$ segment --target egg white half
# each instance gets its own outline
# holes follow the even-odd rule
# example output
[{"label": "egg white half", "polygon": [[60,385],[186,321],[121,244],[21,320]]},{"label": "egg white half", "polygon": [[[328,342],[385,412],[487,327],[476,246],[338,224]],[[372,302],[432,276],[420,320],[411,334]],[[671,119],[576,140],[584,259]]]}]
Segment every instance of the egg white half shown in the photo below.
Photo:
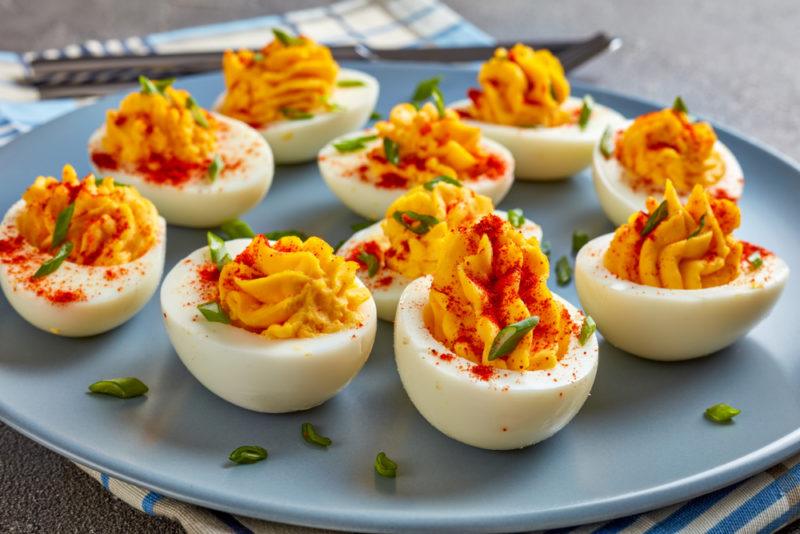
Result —
[{"label": "egg white half", "polygon": [[[624,122],[625,117],[610,108],[595,103],[589,121],[583,130],[576,124],[553,127],[533,127],[527,128],[489,123],[467,118],[463,119],[465,123],[480,127],[483,135],[505,146],[512,154],[516,164],[516,178],[523,180],[547,181],[567,178],[579,172],[590,164],[592,159],[592,151],[606,128]],[[582,105],[582,98],[569,97],[562,107],[569,110],[580,109]],[[449,105],[454,109],[467,109],[470,104],[469,100],[461,100]]]},{"label": "egg white half", "polygon": [[[192,227],[214,227],[225,221],[236,218],[257,205],[265,196],[271,185],[274,172],[273,156],[269,145],[258,132],[241,122],[215,113],[213,117],[224,126],[217,136],[217,153],[227,160],[238,162],[236,166],[223,168],[214,182],[208,179],[194,180],[178,185],[154,183],[132,168],[107,169],[94,166],[98,176],[113,176],[116,181],[135,186],[141,194],[152,201],[162,216],[171,224]],[[105,134],[104,124],[92,134],[88,144],[89,153],[102,152],[102,139]]]},{"label": "egg white half", "polygon": [[[58,269],[32,286],[29,280],[43,262],[53,257],[24,241],[18,253],[26,261],[18,263],[0,263],[0,285],[9,303],[24,319],[36,327],[54,334],[70,337],[90,336],[111,330],[130,319],[149,301],[158,286],[163,271],[166,243],[166,222],[159,217],[156,240],[151,249],[135,261],[115,266],[90,266],[64,261]],[[0,226],[0,240],[17,237],[16,219],[25,206],[25,200],[20,200],[7,212]],[[45,296],[37,294],[37,290],[83,291],[85,299],[72,302],[54,303]]]},{"label": "egg white half", "polygon": [[[598,362],[598,347],[596,336],[592,335],[583,347],[573,335],[568,351],[554,368],[542,371],[517,371],[495,370],[487,381],[474,374],[476,364],[455,355],[433,337],[424,322],[422,312],[429,299],[431,277],[422,277],[411,283],[403,293],[397,312],[394,343],[397,367],[404,387],[412,402],[423,417],[436,428],[453,439],[480,448],[501,450],[526,447],[552,436],[572,420],[587,399],[595,378]],[[582,324],[583,316],[574,306],[554,294],[566,307],[575,323]]]},{"label": "egg white half", "polygon": [[[383,267],[371,278],[365,270],[359,270],[358,276],[367,288],[371,291],[377,307],[378,318],[387,321],[394,321],[397,307],[400,297],[405,288],[413,281],[402,274],[387,267]],[[346,258],[353,249],[362,243],[382,239],[384,234],[380,221],[355,233],[344,243],[340,247],[336,254]],[[541,242],[542,236],[542,229],[538,224],[526,218],[519,230],[527,238],[534,236]],[[502,210],[495,210],[495,214],[507,221],[507,212]]]},{"label": "egg white half", "polygon": [[[409,188],[391,188],[379,187],[360,178],[358,168],[368,163],[367,153],[382,142],[378,139],[365,144],[365,148],[358,151],[343,153],[338,152],[333,145],[338,142],[348,139],[376,134],[374,128],[358,132],[354,132],[332,141],[321,150],[318,157],[319,169],[324,180],[333,193],[349,208],[356,213],[368,219],[381,219],[387,208],[399,197],[408,192]],[[514,179],[514,160],[509,151],[497,143],[488,139],[483,139],[480,144],[487,152],[495,155],[505,162],[505,173],[498,178],[479,177],[475,180],[461,181],[466,186],[480,194],[490,197],[495,205],[502,201],[512,186]]]},{"label": "egg white half", "polygon": [[[333,104],[337,105],[339,109],[323,113],[315,113],[312,118],[299,120],[283,120],[257,129],[270,144],[277,164],[299,163],[313,160],[321,148],[332,139],[363,127],[367,122],[376,105],[379,94],[379,83],[375,78],[361,71],[350,69],[340,69],[337,81],[348,80],[356,80],[362,82],[363,86],[349,87],[335,86],[329,100]],[[218,110],[225,96],[224,92],[215,102],[214,109]]]},{"label": "egg white half", "polygon": [[668,361],[683,360],[708,355],[729,345],[746,334],[768,315],[778,299],[788,279],[789,269],[785,262],[773,254],[763,258],[763,266],[754,271],[744,270],[737,279],[723,286],[694,290],[675,290],[647,286],[620,279],[605,268],[602,259],[614,235],[606,234],[591,241],[580,250],[575,260],[575,283],[580,302],[586,312],[596,320],[598,329],[611,344],[632,354],[648,359]]},{"label": "egg white half", "polygon": [[[370,299],[359,308],[364,321],[361,326],[315,337],[280,340],[267,338],[236,326],[207,321],[196,308],[204,300],[198,285],[197,268],[211,262],[207,247],[202,247],[177,263],[164,279],[161,291],[161,302],[164,324],[174,348],[187,369],[208,389],[225,400],[241,407],[260,412],[279,413],[309,409],[322,403],[334,396],[354,378],[368,358],[374,342],[377,322],[374,300]],[[227,251],[233,257],[244,251],[251,239],[239,239],[226,242]]]}]

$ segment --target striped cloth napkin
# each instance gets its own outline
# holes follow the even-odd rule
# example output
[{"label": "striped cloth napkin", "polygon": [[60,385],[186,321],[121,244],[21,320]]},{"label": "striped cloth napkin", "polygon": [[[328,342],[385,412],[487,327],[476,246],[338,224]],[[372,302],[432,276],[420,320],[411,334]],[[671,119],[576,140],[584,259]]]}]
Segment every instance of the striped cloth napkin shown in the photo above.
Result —
[{"label": "striped cloth napkin", "polygon": [[[79,100],[38,101],[35,91],[15,85],[12,80],[25,72],[26,63],[39,55],[50,58],[108,54],[189,51],[230,47],[260,47],[272,28],[278,26],[309,35],[329,45],[344,45],[359,42],[378,47],[448,46],[491,44],[494,40],[437,0],[345,0],[323,7],[291,12],[285,14],[185,29],[123,40],[91,41],[66,47],[22,54],[0,52],[0,144],[80,105]],[[552,531],[561,533],[574,532],[632,533],[657,532],[772,532],[800,518],[800,454],[752,478],[692,500],[651,512],[627,517],[608,522]],[[106,474],[79,465],[105,488],[130,505],[148,514],[167,517],[178,521],[189,534],[212,533],[303,534],[323,531],[236,516],[188,504],[110,477]]]}]

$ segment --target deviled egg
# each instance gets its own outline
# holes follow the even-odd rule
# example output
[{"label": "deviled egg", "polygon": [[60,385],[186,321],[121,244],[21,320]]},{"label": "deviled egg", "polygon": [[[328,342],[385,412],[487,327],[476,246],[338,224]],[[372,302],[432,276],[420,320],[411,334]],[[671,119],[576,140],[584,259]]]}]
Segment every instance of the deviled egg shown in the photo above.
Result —
[{"label": "deviled egg", "polygon": [[529,180],[553,180],[572,176],[589,165],[592,159],[592,151],[606,128],[624,121],[624,117],[612,109],[598,104],[588,95],[580,99],[570,95],[571,88],[559,61],[548,49],[535,50],[523,44],[517,44],[510,49],[498,48],[491,59],[482,65],[478,77],[479,89],[473,88],[468,91],[468,99],[456,102],[451,105],[463,118],[466,123],[480,127],[483,135],[504,145],[515,158],[517,178]]},{"label": "deviled egg", "polygon": [[718,140],[712,127],[708,123],[692,121],[682,100],[679,96],[672,108],[649,113],[621,125],[616,129],[609,129],[595,149],[593,157],[593,181],[602,208],[615,225],[622,225],[632,213],[638,211],[650,195],[664,195],[666,181],[671,180],[681,199],[685,201],[695,185],[700,184],[712,197],[738,200],[742,194],[744,183],[743,171],[732,152]]},{"label": "deviled egg", "polygon": [[506,196],[514,180],[514,161],[508,150],[493,141],[481,138],[480,129],[464,124],[455,112],[429,102],[419,109],[410,103],[399,104],[392,109],[388,120],[378,122],[373,129],[347,135],[334,141],[321,150],[318,158],[320,173],[331,191],[349,208],[360,215],[372,220],[380,218],[394,201],[416,185],[420,185],[440,176],[459,180],[467,187],[490,198],[496,205]]},{"label": "deviled egg", "polygon": [[368,291],[356,276],[357,265],[335,255],[332,248],[320,238],[312,237],[305,241],[293,236],[271,242],[262,235],[225,242],[209,233],[209,246],[196,250],[176,265],[165,278],[160,292],[164,323],[175,350],[189,371],[209,390],[233,404],[259,412],[278,413],[308,409],[323,403],[345,387],[359,371],[369,356],[375,337],[377,320],[375,305]]},{"label": "deviled egg", "polygon": [[546,439],[564,427],[578,412],[592,388],[598,363],[598,345],[592,327],[579,310],[547,289],[549,265],[535,238],[527,239],[503,219],[491,214],[448,235],[434,275],[418,278],[402,293],[395,321],[395,350],[397,366],[404,387],[415,407],[434,427],[454,439],[473,446],[489,449],[521,448]]},{"label": "deviled egg", "polygon": [[[491,213],[493,208],[491,199],[462,186],[460,182],[450,179],[436,179],[421,186],[417,186],[399,198],[388,208],[384,219],[356,233],[340,247],[337,253],[359,264],[359,277],[371,291],[377,307],[378,317],[393,322],[401,293],[414,279],[434,272],[445,241],[449,232]],[[524,218],[521,210],[515,209],[509,213],[499,210],[493,212],[519,229],[526,238],[534,237],[539,241],[542,236],[541,228],[535,223]]]},{"label": "deviled egg", "polygon": [[140,78],[141,91],[125,96],[118,109],[108,110],[104,125],[94,132],[89,141],[89,155],[99,174],[113,173],[118,182],[134,186],[155,204],[159,211],[170,224],[194,227],[211,227],[237,217],[257,205],[266,194],[272,182],[274,164],[270,147],[259,133],[242,122],[202,109],[188,92],[171,87],[172,80],[158,81]]},{"label": "deviled egg", "polygon": [[715,198],[699,184],[695,185],[686,203],[682,205],[676,188],[667,180],[664,200],[660,203],[651,197],[647,201],[645,210],[633,214],[616,232],[593,239],[579,251],[575,264],[576,287],[582,307],[595,319],[598,329],[610,343],[637,356],[658,360],[681,360],[707,355],[727,346],[746,334],[767,315],[778,299],[788,279],[789,270],[785,262],[767,250],[736,239],[732,234],[741,221],[737,204],[729,200]]},{"label": "deviled egg", "polygon": [[60,183],[55,177],[38,177],[22,198],[9,209],[0,225],[0,285],[9,303],[23,318],[36,327],[54,334],[73,337],[93,335],[107,331],[127,321],[142,308],[155,292],[161,277],[165,258],[166,225],[151,202],[140,195],[135,188],[116,185],[111,177],[101,180],[89,175],[80,181],[71,165],[65,165]]},{"label": "deviled egg", "polygon": [[365,126],[374,108],[379,94],[379,84],[375,78],[358,70],[340,68],[334,59],[329,48],[305,36],[292,36],[281,30],[273,29],[275,38],[257,53],[249,50],[226,51],[222,61],[226,90],[218,99],[214,108],[221,113],[249,124],[260,132],[271,145],[277,163],[295,163],[313,160],[321,148],[332,139]]}]

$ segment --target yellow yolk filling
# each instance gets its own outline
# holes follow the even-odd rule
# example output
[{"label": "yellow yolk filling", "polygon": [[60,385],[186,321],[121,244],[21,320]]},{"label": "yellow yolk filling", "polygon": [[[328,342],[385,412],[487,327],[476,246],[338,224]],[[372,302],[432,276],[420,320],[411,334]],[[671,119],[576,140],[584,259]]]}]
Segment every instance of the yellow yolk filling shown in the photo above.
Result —
[{"label": "yellow yolk filling", "polygon": [[730,234],[740,225],[740,211],[735,203],[725,199],[716,199],[707,195],[699,184],[694,187],[685,206],[681,205],[676,188],[667,180],[665,197],[668,214],[646,237],[640,236],[649,218],[660,204],[651,196],[647,201],[647,212],[637,212],[630,217],[628,222],[617,229],[611,243],[604,256],[604,265],[611,272],[620,278],[644,285],[673,289],[698,289],[728,284],[740,274],[743,245]]},{"label": "yellow yolk filling", "polygon": [[[434,337],[458,355],[476,363],[514,370],[535,370],[552,368],[567,351],[574,328],[568,311],[552,295],[546,285],[549,274],[549,263],[535,238],[526,239],[508,223],[494,215],[487,215],[476,223],[451,233],[445,241],[439,264],[434,272],[429,301],[424,311],[425,322]],[[521,339],[514,350],[506,356],[489,361],[490,348],[502,328],[534,315],[540,318],[538,325]]]},{"label": "yellow yolk filling", "polygon": [[389,138],[397,144],[399,155],[399,164],[395,165],[388,161],[384,146],[378,146],[370,152],[369,165],[373,174],[379,176],[389,173],[400,176],[410,185],[421,184],[439,176],[446,176],[459,179],[468,179],[476,175],[475,171],[486,159],[487,154],[479,145],[481,138],[480,129],[463,123],[455,111],[446,110],[443,117],[432,103],[427,103],[418,110],[411,104],[405,103],[394,106],[387,121],[379,121],[375,126],[380,138]]},{"label": "yellow yolk filling", "polygon": [[216,131],[219,125],[208,112],[199,108],[194,111],[205,118],[206,126],[199,124],[192,111],[193,104],[187,91],[167,87],[162,93],[156,92],[146,94],[139,92],[129,94],[122,101],[119,109],[107,111],[104,136],[102,140],[103,150],[113,156],[117,162],[130,164],[166,162],[175,160],[197,164],[205,163],[212,158],[217,146]]},{"label": "yellow yolk filling", "polygon": [[671,108],[639,116],[618,138],[616,148],[616,156],[620,163],[634,176],[634,180],[652,184],[662,191],[667,181],[671,180],[680,194],[686,194],[697,184],[706,187],[716,184],[725,174],[725,166],[720,154],[713,149],[717,138],[713,129],[708,123],[700,122],[692,123],[686,113]]},{"label": "yellow yolk filling", "polygon": [[304,242],[295,236],[282,238],[272,246],[263,235],[258,235],[242,253],[222,268],[218,285],[220,304],[233,323],[270,338],[304,338],[327,334],[358,326],[362,318],[358,308],[371,297],[368,290],[356,282],[357,264],[335,255],[331,246],[321,239],[312,236]]},{"label": "yellow yolk filling", "polygon": [[20,233],[28,242],[42,250],[50,250],[57,217],[73,202],[74,209],[65,240],[72,243],[74,248],[68,259],[74,263],[97,266],[112,266],[134,261],[150,250],[156,241],[158,225],[158,214],[153,204],[139,194],[135,188],[115,185],[113,179],[96,180],[92,174],[80,182],[73,167],[67,164],[63,170],[61,183],[54,177],[38,177],[33,184],[23,195],[25,207],[18,217],[16,223]]},{"label": "yellow yolk filling", "polygon": [[558,126],[574,121],[574,114],[564,110],[561,106],[570,95],[570,86],[560,62],[550,51],[544,49],[535,51],[531,48],[522,44],[516,44],[510,51],[504,48],[496,49],[493,57],[482,65],[478,78],[481,90],[469,93],[472,103],[470,111],[475,118],[484,122],[525,127],[536,126]]},{"label": "yellow yolk filling", "polygon": [[262,126],[281,119],[291,118],[292,113],[302,112],[306,113],[329,107],[325,100],[332,93],[337,77],[339,68],[328,48],[306,37],[298,37],[295,44],[286,45],[275,39],[256,54],[248,50],[226,51],[223,58],[223,69],[226,87],[226,93],[220,109],[222,113],[255,126]]},{"label": "yellow yolk filling", "polygon": [[[422,186],[417,186],[393,202],[387,210],[386,217],[381,224],[384,234],[388,240],[388,250],[384,255],[388,267],[412,279],[428,274],[433,273],[450,230],[474,221],[494,211],[491,198],[478,194],[466,187],[461,187],[443,182],[439,182],[430,190]],[[429,231],[419,235],[394,218],[394,212],[411,212],[435,217],[439,222],[431,227]]]}]

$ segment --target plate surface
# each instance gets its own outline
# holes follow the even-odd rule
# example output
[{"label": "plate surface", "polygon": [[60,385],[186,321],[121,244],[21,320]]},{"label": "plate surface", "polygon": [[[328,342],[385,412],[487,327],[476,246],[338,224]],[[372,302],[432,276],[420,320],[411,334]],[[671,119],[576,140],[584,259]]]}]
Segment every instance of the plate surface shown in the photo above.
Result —
[{"label": "plate surface", "polygon": [[[391,325],[381,322],[373,353],[360,375],[337,397],[310,412],[275,416],[253,413],[228,404],[203,388],[185,369],[170,346],[162,324],[157,296],[133,319],[113,332],[87,339],[63,339],[37,330],[18,317],[4,299],[0,303],[0,417],[19,431],[74,460],[173,497],[233,513],[296,524],[352,530],[392,530],[506,531],[573,525],[648,510],[702,494],[758,472],[800,450],[800,332],[794,307],[800,298],[796,272],[772,315],[747,337],[720,353],[692,362],[665,364],[638,359],[601,343],[599,372],[591,397],[573,422],[551,439],[522,451],[488,452],[462,445],[437,432],[416,412],[402,389],[394,364]],[[790,161],[719,127],[720,138],[738,156],[747,177],[739,236],[776,251],[791,267],[800,265],[797,225],[800,171]],[[118,96],[74,112],[24,136],[0,150],[0,209],[8,209],[38,174],[58,175],[64,162],[74,162],[80,174],[90,171],[85,142]],[[335,242],[350,235],[349,225],[358,220],[328,191],[312,164],[278,167],[273,187],[264,202],[243,218],[259,231],[299,228]],[[595,236],[613,230],[596,201],[590,177],[585,172],[563,183],[517,183],[500,208],[524,207],[526,215],[542,225],[554,259],[569,253],[571,233],[576,228]],[[441,73],[448,101],[462,97],[476,73],[452,67],[358,65],[381,80],[380,112],[408,97],[419,80]],[[86,395],[87,384],[113,376],[138,376],[152,389],[146,398],[127,401]],[[166,270],[205,241],[202,231],[169,227]],[[241,444],[261,444],[270,450],[269,460],[252,466],[230,468],[226,458],[230,451]],[[591,88],[596,100],[631,117],[654,108],[650,104]],[[222,87],[220,75],[206,75],[177,84],[191,90],[203,105],[209,105]],[[706,406],[724,401],[743,410],[731,426],[712,425],[701,417]],[[300,439],[300,425],[309,420],[336,441],[328,450],[317,450]],[[400,464],[395,481],[376,477],[371,464],[380,449]],[[577,304],[573,285],[555,291]]]}]

